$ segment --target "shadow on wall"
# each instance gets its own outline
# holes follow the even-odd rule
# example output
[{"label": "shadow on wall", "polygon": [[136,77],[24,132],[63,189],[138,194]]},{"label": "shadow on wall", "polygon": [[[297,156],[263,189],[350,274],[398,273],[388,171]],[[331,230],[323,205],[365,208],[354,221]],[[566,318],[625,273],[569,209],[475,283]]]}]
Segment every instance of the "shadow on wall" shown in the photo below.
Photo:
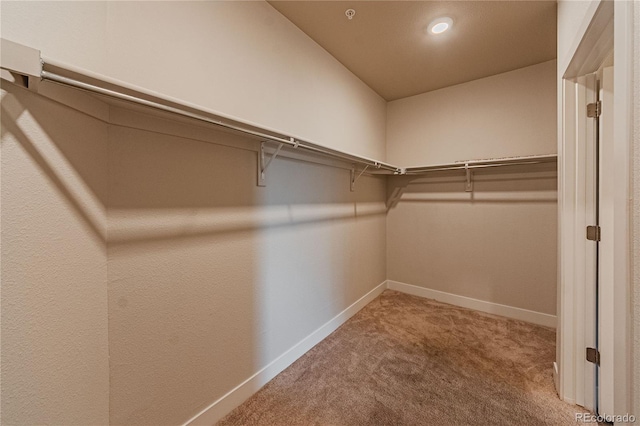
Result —
[{"label": "shadow on wall", "polygon": [[[105,213],[106,209],[106,185],[100,171],[92,166],[97,161],[103,161],[106,156],[106,145],[101,140],[106,135],[98,133],[88,120],[77,120],[77,112],[59,105],[55,101],[38,99],[27,90],[10,83],[3,79],[1,89],[6,92],[1,104],[3,121],[1,130],[3,141],[6,134],[11,134],[39,168],[43,172],[94,235],[97,240],[104,243],[106,239]],[[38,124],[22,130],[18,122],[23,114],[29,114]],[[50,141],[45,138],[33,137],[34,133],[49,136]],[[79,134],[82,135],[83,143],[78,144]],[[56,146],[46,143],[54,140]],[[60,125],[66,122],[75,125]],[[56,108],[53,115],[51,108]]]},{"label": "shadow on wall", "polygon": [[387,197],[388,214],[387,219],[388,279],[469,298],[554,315],[556,307],[557,184],[555,164],[526,165],[526,170],[519,166],[475,170],[473,174],[473,192],[465,192],[465,176],[463,171],[434,173],[419,177],[394,177],[388,180]]},{"label": "shadow on wall", "polygon": [[106,237],[107,233],[106,188],[107,124],[40,97],[3,79],[1,108],[2,128],[2,308],[2,382],[2,424],[103,424],[108,422],[108,398],[109,378],[108,361]]},{"label": "shadow on wall", "polygon": [[491,202],[506,203],[529,202],[557,202],[557,185],[556,180],[557,172],[555,163],[543,163],[539,164],[504,166],[474,170],[471,177],[472,191],[465,191],[466,181],[464,171],[443,171],[414,176],[395,176],[389,179],[387,185],[387,208],[390,209],[396,206],[399,201],[406,202],[451,202],[474,203]]},{"label": "shadow on wall", "polygon": [[[257,143],[236,136],[171,122],[150,115],[111,108],[110,116],[120,116],[122,124],[108,124],[108,134],[78,136],[80,120],[98,120],[2,81],[8,95],[3,99],[2,114],[11,117],[2,131],[11,133],[93,236],[106,245],[108,267],[109,395],[110,424],[181,424],[250,377],[386,279],[384,178],[362,176],[354,193],[349,190],[350,171],[278,157],[269,168],[266,188],[256,187]],[[36,146],[31,129],[22,129],[17,122],[19,114],[30,114],[49,138],[48,146]],[[96,181],[94,163],[107,164],[106,182]],[[93,150],[92,139],[100,140],[105,149]],[[39,400],[50,395],[35,395]],[[38,348],[46,354],[50,348]]]},{"label": "shadow on wall", "polygon": [[[384,258],[384,182],[370,177],[356,193],[349,193],[349,172],[280,158],[269,167],[266,188],[256,187],[256,152],[196,141],[190,134],[162,135],[144,130],[112,126],[109,143],[109,246],[110,300],[114,307],[110,314],[112,374],[112,422],[159,422],[170,416],[182,422],[254,374],[385,279]],[[155,407],[159,398],[167,408],[139,414],[140,407]],[[174,389],[149,393],[148,389],[162,389],[169,379]],[[128,395],[132,392],[147,400],[132,402]],[[148,343],[131,350],[144,335]],[[218,133],[215,138],[240,139]],[[167,356],[154,356],[165,351]]]}]

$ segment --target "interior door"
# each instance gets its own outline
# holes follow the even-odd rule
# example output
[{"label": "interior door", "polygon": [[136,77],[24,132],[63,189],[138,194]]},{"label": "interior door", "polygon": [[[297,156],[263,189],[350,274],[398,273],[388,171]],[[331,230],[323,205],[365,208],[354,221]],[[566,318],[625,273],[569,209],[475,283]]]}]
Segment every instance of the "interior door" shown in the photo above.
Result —
[{"label": "interior door", "polygon": [[[614,415],[614,350],[614,299],[613,294],[614,272],[613,227],[614,220],[613,207],[614,182],[612,173],[599,173],[598,198],[599,225],[601,229],[601,233],[598,251],[597,320],[597,348],[599,352],[599,364],[597,368],[597,414],[604,415]],[[599,170],[615,170],[613,146],[613,66],[605,66],[598,71],[600,81],[599,94],[601,104],[599,120]]]},{"label": "interior door", "polygon": [[597,411],[598,382],[598,371],[596,363],[591,362],[586,358],[587,348],[598,349],[597,317],[598,275],[598,259],[599,241],[587,238],[586,231],[588,226],[598,226],[599,214],[598,208],[599,166],[599,121],[597,114],[589,113],[598,102],[599,84],[597,72],[577,78],[576,90],[576,120],[577,128],[576,161],[577,183],[576,194],[576,206],[582,207],[576,209],[575,226],[575,249],[584,253],[576,256],[576,280],[584,285],[578,285],[577,301],[584,308],[577,312],[582,321],[577,321],[577,351],[576,370],[576,403],[592,411]]}]

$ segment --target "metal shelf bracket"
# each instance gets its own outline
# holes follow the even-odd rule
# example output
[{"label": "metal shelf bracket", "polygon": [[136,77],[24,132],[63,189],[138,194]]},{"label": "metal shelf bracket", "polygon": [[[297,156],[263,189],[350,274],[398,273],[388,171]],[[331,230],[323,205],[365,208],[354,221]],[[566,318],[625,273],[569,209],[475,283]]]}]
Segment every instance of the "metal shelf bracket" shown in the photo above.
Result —
[{"label": "metal shelf bracket", "polygon": [[257,180],[257,185],[261,187],[266,187],[266,172],[268,168],[271,164],[273,160],[277,157],[285,143],[280,143],[273,154],[268,158],[266,158],[265,147],[266,143],[262,142],[260,145],[260,149],[258,157]]},{"label": "metal shelf bracket", "polygon": [[[365,165],[365,166],[360,173],[356,175],[356,168],[355,164],[354,164],[351,170],[350,189],[351,193],[355,191],[355,184],[356,182],[365,172],[368,169],[369,165]],[[376,163],[376,166],[377,164],[379,169],[379,165]]]},{"label": "metal shelf bracket", "polygon": [[[471,169],[549,163],[557,163],[557,154],[547,154],[471,160],[411,167],[401,167],[364,157],[309,141],[299,140],[274,130],[266,129],[254,124],[207,109],[197,109],[191,105],[152,91],[144,90],[132,85],[46,58],[42,57],[39,50],[0,38],[2,79],[6,78],[37,92],[38,86],[44,82],[52,83],[169,113],[249,136],[261,143],[258,154],[257,169],[257,186],[265,186],[266,171],[284,145],[304,152],[336,159],[352,166],[350,184],[352,192],[356,182],[366,171],[373,174],[402,176],[407,175],[423,175],[432,172],[464,170],[466,177],[465,192],[473,192],[473,173]],[[265,147],[266,142],[279,145],[269,149],[270,157],[266,156]],[[356,167],[364,167],[358,174]],[[597,105],[592,108],[597,116]],[[376,171],[369,170],[369,168],[381,169]]]},{"label": "metal shelf bracket", "polygon": [[[365,166],[360,173],[356,175],[356,164],[353,164],[353,166],[351,170],[350,187],[351,192],[355,192],[355,184],[358,179],[364,174],[369,167],[369,165],[365,165]],[[375,161],[373,166],[377,169],[381,169],[381,165],[379,162]]]}]

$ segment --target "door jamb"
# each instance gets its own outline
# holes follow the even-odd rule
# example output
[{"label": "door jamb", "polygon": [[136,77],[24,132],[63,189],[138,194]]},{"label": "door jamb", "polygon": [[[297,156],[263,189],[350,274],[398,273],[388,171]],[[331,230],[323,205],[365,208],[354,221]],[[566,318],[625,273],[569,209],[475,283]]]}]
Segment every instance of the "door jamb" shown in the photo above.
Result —
[{"label": "door jamb", "polygon": [[631,336],[630,332],[631,294],[631,263],[629,233],[631,221],[630,204],[630,184],[631,140],[633,120],[632,113],[633,10],[634,2],[615,2],[601,1],[589,22],[578,46],[565,70],[560,70],[559,97],[558,183],[559,249],[558,278],[558,324],[556,365],[554,370],[556,386],[560,399],[576,403],[576,359],[584,354],[584,348],[576,345],[577,298],[576,293],[579,289],[574,275],[577,252],[574,243],[576,236],[572,220],[575,216],[576,203],[575,132],[575,116],[577,105],[571,95],[574,78],[595,71],[606,58],[608,52],[614,48],[614,125],[613,148],[615,159],[615,170],[601,170],[614,174],[615,190],[613,196],[614,222],[613,233],[615,241],[613,246],[615,269],[613,280],[614,315],[614,379],[615,385],[614,408],[615,414],[629,413],[631,408]]}]

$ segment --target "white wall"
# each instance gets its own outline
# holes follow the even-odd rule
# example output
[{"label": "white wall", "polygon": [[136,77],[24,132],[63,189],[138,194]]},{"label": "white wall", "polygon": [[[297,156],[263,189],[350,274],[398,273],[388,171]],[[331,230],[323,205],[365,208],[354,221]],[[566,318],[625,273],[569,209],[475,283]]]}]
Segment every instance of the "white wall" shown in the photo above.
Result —
[{"label": "white wall", "polygon": [[22,2],[2,1],[2,37],[42,50],[44,55],[151,90],[268,127],[349,152],[384,160],[385,101],[267,3],[262,1],[240,2]]},{"label": "white wall", "polygon": [[109,397],[106,236],[107,150],[107,125],[2,80],[2,185],[1,189],[2,279],[2,345],[1,424],[104,424],[108,423]]},{"label": "white wall", "polygon": [[[525,173],[521,170],[475,172],[473,193],[464,192],[464,180],[461,173],[445,173],[422,179],[395,178],[390,181],[390,190],[404,186],[402,198],[387,214],[388,279],[484,301],[554,315],[556,306],[556,175],[552,166]],[[388,105],[388,159],[403,164],[429,164],[471,159],[554,153],[556,147],[555,60],[518,70],[392,102]]]}]

